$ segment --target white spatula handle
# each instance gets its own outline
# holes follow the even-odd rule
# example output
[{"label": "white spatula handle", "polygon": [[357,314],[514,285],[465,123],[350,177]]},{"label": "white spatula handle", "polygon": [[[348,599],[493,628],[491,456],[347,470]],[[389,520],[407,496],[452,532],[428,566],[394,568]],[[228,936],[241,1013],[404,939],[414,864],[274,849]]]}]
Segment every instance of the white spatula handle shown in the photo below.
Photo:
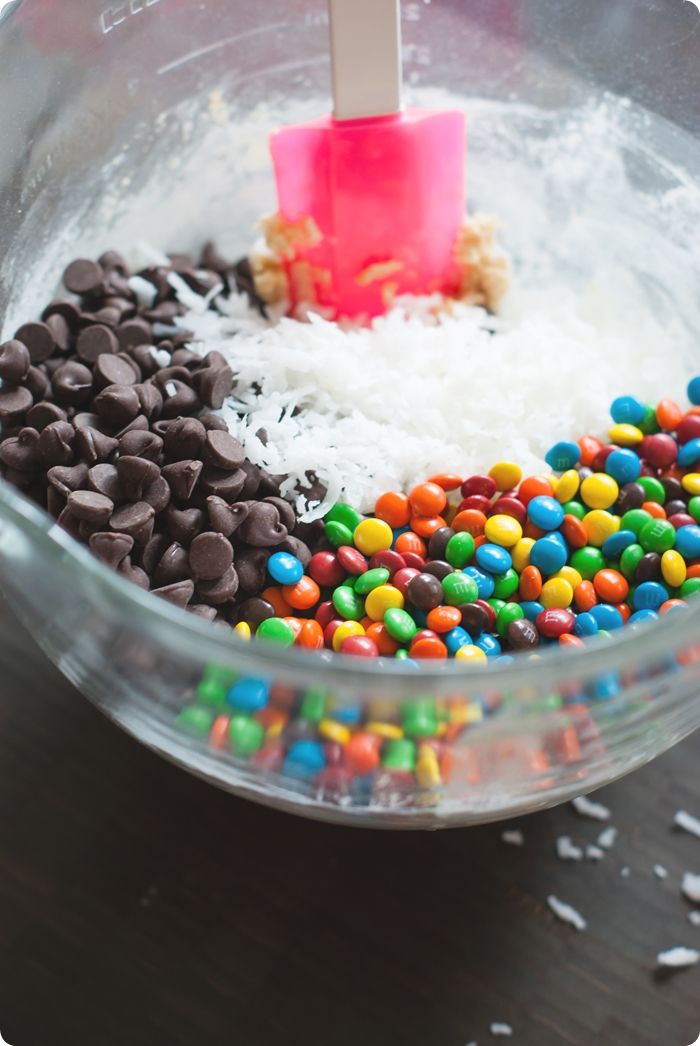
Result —
[{"label": "white spatula handle", "polygon": [[335,119],[342,120],[393,114],[401,109],[401,51],[400,0],[329,0],[334,108]]}]

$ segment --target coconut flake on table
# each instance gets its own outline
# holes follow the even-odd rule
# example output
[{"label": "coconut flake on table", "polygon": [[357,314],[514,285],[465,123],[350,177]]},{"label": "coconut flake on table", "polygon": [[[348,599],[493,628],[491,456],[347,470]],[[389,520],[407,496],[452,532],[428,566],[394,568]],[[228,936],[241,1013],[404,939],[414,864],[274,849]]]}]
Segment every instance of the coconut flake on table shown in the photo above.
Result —
[{"label": "coconut flake on table", "polygon": [[620,870],[620,876],[623,878],[629,878],[631,874],[631,869],[627,866],[623,866]]},{"label": "coconut flake on table", "polygon": [[513,1034],[512,1026],[504,1022],[492,1022],[489,1029],[492,1036],[497,1037],[511,1037]]},{"label": "coconut flake on table", "polygon": [[[369,328],[345,327],[312,313],[306,322],[285,318],[270,323],[253,310],[243,295],[216,299],[214,312],[177,283],[176,290],[189,310],[177,323],[194,334],[189,348],[202,355],[216,349],[230,362],[239,382],[221,411],[232,433],[244,444],[249,459],[273,474],[288,475],[282,494],[296,498],[296,507],[305,520],[321,518],[341,496],[362,511],[370,511],[381,491],[407,488],[436,472],[479,473],[504,457],[518,462],[526,472],[549,471],[543,457],[553,442],[591,432],[604,434],[609,424],[608,406],[615,395],[628,392],[653,401],[661,394],[682,398],[687,378],[681,357],[657,351],[663,332],[651,316],[623,309],[612,292],[605,303],[605,288],[578,296],[563,286],[544,292],[514,291],[498,319],[481,307],[454,303],[442,312],[440,297],[403,299]],[[311,502],[298,492],[311,468],[328,490],[322,502]],[[262,427],[269,433],[266,446],[256,435]]]},{"label": "coconut flake on table", "polygon": [[700,910],[691,910],[688,914],[688,919],[693,926],[700,927]]},{"label": "coconut flake on table", "polygon": [[683,810],[678,810],[674,816],[674,825],[680,828],[688,833],[700,838],[700,819],[690,814]]},{"label": "coconut flake on table", "polygon": [[653,873],[656,878],[660,880],[664,880],[668,877],[668,873],[667,869],[663,866],[659,864],[655,864],[653,867]]},{"label": "coconut flake on table", "polygon": [[700,874],[695,874],[687,871],[683,876],[681,884],[681,888],[682,892],[687,899],[694,903],[700,903]]},{"label": "coconut flake on table", "polygon": [[610,819],[611,811],[602,804],[590,800],[587,796],[582,795],[572,799],[572,805],[578,814],[595,820],[606,821]]},{"label": "coconut flake on table", "polygon": [[598,846],[607,850],[611,849],[615,843],[618,835],[618,831],[614,826],[610,826],[598,834],[597,842]]},{"label": "coconut flake on table", "polygon": [[688,948],[681,946],[677,946],[657,954],[657,963],[660,967],[673,968],[682,968],[691,966],[700,962],[700,952],[695,949]]},{"label": "coconut flake on table", "polygon": [[585,848],[585,855],[590,860],[598,861],[603,859],[605,855],[605,851],[595,844],[588,844]]},{"label": "coconut flake on table", "polygon": [[524,836],[521,830],[515,829],[510,830],[504,830],[501,834],[501,838],[504,843],[520,847],[524,846]]},{"label": "coconut flake on table", "polygon": [[578,846],[574,844],[569,836],[559,836],[556,841],[556,847],[557,855],[560,860],[568,860],[581,861],[583,857],[583,850]]},{"label": "coconut flake on table", "polygon": [[552,895],[547,896],[547,904],[556,917],[561,921],[573,927],[579,931],[584,931],[587,926],[587,922],[575,908]]}]

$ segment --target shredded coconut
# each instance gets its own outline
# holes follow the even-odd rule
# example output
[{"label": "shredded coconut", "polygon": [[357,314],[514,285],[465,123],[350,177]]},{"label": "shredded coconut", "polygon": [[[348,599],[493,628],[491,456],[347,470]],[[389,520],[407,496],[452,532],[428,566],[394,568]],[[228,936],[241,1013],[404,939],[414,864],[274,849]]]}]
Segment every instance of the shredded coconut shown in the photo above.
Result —
[{"label": "shredded coconut", "polygon": [[584,931],[587,926],[586,921],[577,910],[567,903],[563,902],[553,895],[549,895],[547,899],[547,904],[557,918],[561,921],[570,925],[579,931]]},{"label": "shredded coconut", "polygon": [[524,837],[522,831],[516,829],[511,830],[504,830],[501,834],[501,838],[503,842],[512,845],[522,847],[524,844]]},{"label": "shredded coconut", "polygon": [[627,866],[623,866],[620,870],[620,876],[623,878],[629,878],[631,874],[631,869]]},{"label": "shredded coconut", "polygon": [[556,841],[557,856],[562,860],[569,860],[580,861],[583,857],[583,850],[572,842],[570,836],[559,836]]},{"label": "shredded coconut", "polygon": [[691,966],[700,962],[700,952],[694,949],[678,946],[657,954],[657,964],[662,967],[675,968],[681,968]]},{"label": "shredded coconut", "polygon": [[700,910],[691,910],[688,914],[688,919],[693,926],[700,927]]},{"label": "shredded coconut", "polygon": [[598,861],[603,859],[605,855],[604,850],[594,844],[588,844],[585,849],[585,854],[588,859]]},{"label": "shredded coconut", "polygon": [[656,878],[661,880],[665,880],[668,876],[668,872],[666,868],[658,863],[653,866],[653,873]]},{"label": "shredded coconut", "polygon": [[606,821],[610,819],[611,813],[609,809],[600,803],[595,802],[584,796],[578,796],[572,800],[572,805],[578,814],[595,820]]},{"label": "shredded coconut", "polygon": [[618,831],[615,827],[611,826],[601,831],[597,839],[597,844],[604,849],[609,850],[614,846],[618,835]]},{"label": "shredded coconut", "polygon": [[681,886],[682,892],[687,899],[695,903],[700,903],[700,874],[695,874],[687,871],[683,876]]},{"label": "shredded coconut", "polygon": [[674,825],[695,836],[700,838],[700,819],[690,814],[683,810],[679,810],[674,816]]},{"label": "shredded coconut", "polygon": [[499,1036],[504,1037],[511,1037],[513,1033],[512,1025],[502,1022],[492,1022],[490,1025],[490,1032],[492,1036],[497,1037]]}]

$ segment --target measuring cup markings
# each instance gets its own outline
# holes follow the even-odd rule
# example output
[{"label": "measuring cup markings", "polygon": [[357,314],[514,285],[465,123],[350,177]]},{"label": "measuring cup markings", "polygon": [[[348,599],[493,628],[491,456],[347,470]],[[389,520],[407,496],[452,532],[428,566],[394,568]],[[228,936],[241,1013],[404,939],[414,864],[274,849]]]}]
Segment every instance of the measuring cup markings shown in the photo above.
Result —
[{"label": "measuring cup markings", "polygon": [[103,35],[107,34],[122,24],[129,18],[145,11],[147,8],[152,7],[161,2],[161,0],[126,0],[128,1],[106,8],[102,13],[100,17],[100,24]]}]

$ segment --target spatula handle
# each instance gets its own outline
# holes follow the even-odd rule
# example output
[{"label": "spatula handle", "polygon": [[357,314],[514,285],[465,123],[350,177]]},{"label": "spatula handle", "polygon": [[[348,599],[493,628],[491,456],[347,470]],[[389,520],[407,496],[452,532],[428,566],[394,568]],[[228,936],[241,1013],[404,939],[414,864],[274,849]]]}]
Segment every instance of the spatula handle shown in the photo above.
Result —
[{"label": "spatula handle", "polygon": [[338,121],[393,114],[399,112],[401,107],[401,51],[400,0],[329,0],[334,116]]}]

